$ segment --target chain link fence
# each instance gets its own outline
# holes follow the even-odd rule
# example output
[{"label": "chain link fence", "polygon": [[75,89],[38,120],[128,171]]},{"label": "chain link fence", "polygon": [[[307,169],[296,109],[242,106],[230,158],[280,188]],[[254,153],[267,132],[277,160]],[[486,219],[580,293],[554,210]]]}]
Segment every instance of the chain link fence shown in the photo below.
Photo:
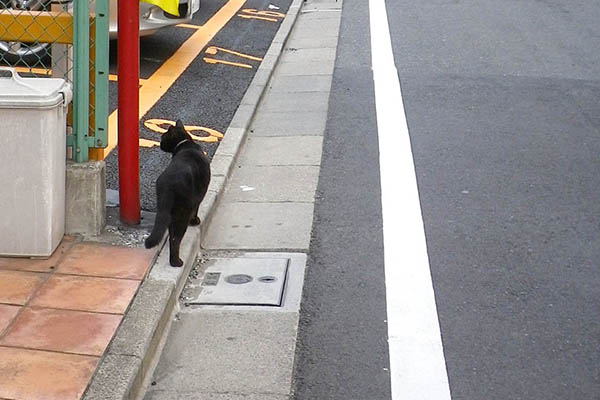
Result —
[{"label": "chain link fence", "polygon": [[72,83],[73,57],[72,47],[73,35],[72,1],[22,0],[0,0],[0,65],[15,67],[22,76],[49,76],[62,78]]},{"label": "chain link fence", "polygon": [[[75,98],[68,117],[68,126],[75,126],[75,134],[79,138],[67,137],[67,144],[78,154],[77,161],[86,161],[89,148],[106,146],[106,131],[108,72],[108,0],[89,1],[85,0],[61,0],[0,0],[0,66],[11,66],[22,76],[63,78],[75,87]],[[84,70],[89,72],[89,77],[80,73]],[[86,51],[80,52],[84,46]],[[77,56],[85,53],[85,57]]]}]

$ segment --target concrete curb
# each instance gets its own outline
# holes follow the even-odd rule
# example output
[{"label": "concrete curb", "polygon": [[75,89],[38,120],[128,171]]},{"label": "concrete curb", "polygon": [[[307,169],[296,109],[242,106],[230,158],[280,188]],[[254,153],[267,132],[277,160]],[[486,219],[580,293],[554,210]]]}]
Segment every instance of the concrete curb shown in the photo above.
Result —
[{"label": "concrete curb", "polygon": [[138,399],[144,395],[145,381],[152,378],[154,368],[159,358],[172,321],[172,316],[178,305],[178,299],[190,271],[200,250],[200,244],[206,228],[210,223],[220,197],[224,190],[256,110],[274,70],[299,13],[303,0],[293,0],[285,17],[265,56],[243,98],[211,162],[212,177],[210,187],[198,213],[202,223],[200,227],[189,227],[181,246],[180,253],[185,262],[183,268],[171,268],[168,262],[168,251],[164,247],[164,240],[147,277],[142,283],[107,350],[100,361],[95,373],[82,398],[84,400]]}]

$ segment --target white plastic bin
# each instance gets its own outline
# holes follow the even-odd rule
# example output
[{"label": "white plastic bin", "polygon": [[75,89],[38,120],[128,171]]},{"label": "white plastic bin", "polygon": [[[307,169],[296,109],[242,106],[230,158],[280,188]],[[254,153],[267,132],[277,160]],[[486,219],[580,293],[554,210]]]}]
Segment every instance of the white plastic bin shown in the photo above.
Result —
[{"label": "white plastic bin", "polygon": [[66,120],[67,107],[72,97],[72,87],[62,79],[48,78],[24,78],[19,76],[14,69],[0,66],[0,256],[25,256],[48,257],[53,253],[64,235],[65,219]]}]

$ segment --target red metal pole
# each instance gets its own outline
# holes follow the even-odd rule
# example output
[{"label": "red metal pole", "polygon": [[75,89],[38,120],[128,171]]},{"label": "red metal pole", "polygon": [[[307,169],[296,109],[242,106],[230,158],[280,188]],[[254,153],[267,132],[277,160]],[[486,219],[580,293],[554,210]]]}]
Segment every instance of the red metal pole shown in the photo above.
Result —
[{"label": "red metal pole", "polygon": [[119,182],[120,216],[122,222],[129,224],[140,224],[139,173],[139,86],[139,0],[118,0],[118,9],[117,67],[118,71],[118,160]]}]

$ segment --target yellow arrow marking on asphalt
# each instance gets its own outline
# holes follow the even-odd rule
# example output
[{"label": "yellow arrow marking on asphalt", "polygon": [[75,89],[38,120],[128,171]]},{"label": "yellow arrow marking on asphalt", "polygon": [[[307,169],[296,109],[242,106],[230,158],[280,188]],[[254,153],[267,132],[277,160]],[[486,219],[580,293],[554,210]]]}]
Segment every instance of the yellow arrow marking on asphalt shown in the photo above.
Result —
[{"label": "yellow arrow marking on asphalt", "polygon": [[262,58],[249,55],[231,50],[219,47],[213,46],[211,46],[206,49],[205,53],[208,54],[212,55],[216,55],[219,51],[235,55],[240,57],[245,58],[256,61],[262,61]]},{"label": "yellow arrow marking on asphalt", "polygon": [[[214,46],[211,46],[206,49],[205,54],[216,55],[219,51],[237,56],[241,58],[244,58],[256,61],[262,61],[262,58],[253,56],[230,50]],[[254,67],[250,64],[240,63],[216,59],[214,58],[204,57],[203,59],[206,63],[213,64],[221,64],[239,67],[248,69],[252,69]]]},{"label": "yellow arrow marking on asphalt", "polygon": [[210,58],[204,57],[203,59],[206,63],[213,64],[221,64],[239,67],[248,69],[252,69],[253,67],[252,66],[248,64],[232,62],[221,60]]},{"label": "yellow arrow marking on asphalt", "polygon": [[273,11],[259,11],[256,9],[243,9],[238,16],[245,18],[251,18],[262,19],[277,22],[277,18],[283,19],[285,16],[285,14]]}]

